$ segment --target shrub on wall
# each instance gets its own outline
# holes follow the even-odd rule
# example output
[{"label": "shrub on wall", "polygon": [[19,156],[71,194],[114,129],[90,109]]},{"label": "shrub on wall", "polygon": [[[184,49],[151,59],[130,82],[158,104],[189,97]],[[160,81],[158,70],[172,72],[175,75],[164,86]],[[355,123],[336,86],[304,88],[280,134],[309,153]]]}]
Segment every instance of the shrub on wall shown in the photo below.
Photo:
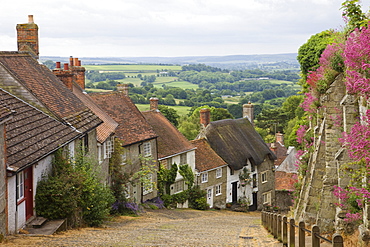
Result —
[{"label": "shrub on wall", "polygon": [[62,150],[58,150],[54,156],[53,165],[53,172],[48,176],[39,182],[35,198],[37,215],[45,217],[49,219],[56,219],[67,218],[70,226],[79,226],[83,225],[96,226],[100,225],[109,214],[111,205],[113,202],[113,197],[111,191],[98,181],[97,175],[93,170],[93,162],[79,152],[73,160],[63,157]]}]

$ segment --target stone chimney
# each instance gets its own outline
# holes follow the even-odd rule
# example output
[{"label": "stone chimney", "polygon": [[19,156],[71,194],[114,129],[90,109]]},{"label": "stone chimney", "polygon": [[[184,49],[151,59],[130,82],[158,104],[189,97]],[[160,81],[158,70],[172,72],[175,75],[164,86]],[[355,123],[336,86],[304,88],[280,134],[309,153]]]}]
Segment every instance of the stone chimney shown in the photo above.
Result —
[{"label": "stone chimney", "polygon": [[159,99],[155,97],[152,97],[148,100],[150,100],[150,110],[158,110],[158,105]]},{"label": "stone chimney", "polygon": [[115,85],[117,86],[117,91],[122,93],[126,96],[129,96],[129,88],[128,84],[119,84]]},{"label": "stone chimney", "polygon": [[248,118],[251,123],[253,124],[254,120],[254,105],[249,102],[247,103],[249,104],[244,104],[243,107],[243,118]]},{"label": "stone chimney", "polygon": [[207,126],[210,122],[210,117],[211,117],[210,113],[210,109],[206,108],[204,108],[200,110],[200,123],[203,128],[207,127]]},{"label": "stone chimney", "polygon": [[73,89],[73,75],[70,69],[69,70],[69,65],[68,63],[64,63],[63,69],[61,68],[60,63],[61,62],[56,62],[56,67],[53,71],[54,75],[55,75],[62,81],[65,86],[71,90]]},{"label": "stone chimney", "polygon": [[282,133],[278,132],[277,134],[276,132],[276,142],[280,142],[283,146],[284,142],[284,137]]},{"label": "stone chimney", "polygon": [[85,68],[81,66],[81,61],[77,58],[73,58],[71,55],[70,60],[70,64],[73,76],[74,81],[83,89],[85,89]]},{"label": "stone chimney", "polygon": [[36,59],[40,58],[39,57],[39,51],[38,32],[38,28],[37,24],[35,24],[33,19],[33,15],[29,15],[28,18],[28,23],[24,24],[17,24],[16,28],[17,32],[17,39],[18,51],[23,51],[30,52],[32,56]]}]

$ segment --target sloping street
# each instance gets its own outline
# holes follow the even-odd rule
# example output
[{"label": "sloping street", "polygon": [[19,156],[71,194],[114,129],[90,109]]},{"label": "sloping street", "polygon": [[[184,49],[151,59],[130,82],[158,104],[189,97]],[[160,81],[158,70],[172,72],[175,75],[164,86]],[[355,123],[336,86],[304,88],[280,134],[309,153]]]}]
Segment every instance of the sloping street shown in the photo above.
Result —
[{"label": "sloping street", "polygon": [[10,236],[4,246],[112,246],[252,246],[269,246],[276,247],[281,246],[260,224],[260,213],[256,212],[246,213],[236,212],[224,210],[218,211],[201,211],[186,209],[167,210],[163,209],[161,210],[148,210],[139,217],[131,217],[127,216],[117,217],[108,222],[101,228],[86,228],[71,230],[49,236],[30,236],[22,235]]}]

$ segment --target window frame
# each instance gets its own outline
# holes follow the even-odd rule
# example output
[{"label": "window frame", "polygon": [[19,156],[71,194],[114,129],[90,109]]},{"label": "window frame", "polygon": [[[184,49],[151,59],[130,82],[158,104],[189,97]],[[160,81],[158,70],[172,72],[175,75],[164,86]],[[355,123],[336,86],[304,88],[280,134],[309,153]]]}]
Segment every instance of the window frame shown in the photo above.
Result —
[{"label": "window frame", "polygon": [[203,174],[202,172],[201,179],[201,183],[205,183],[208,182],[208,172],[204,172]]},{"label": "window frame", "polygon": [[261,172],[261,183],[267,183],[268,182],[267,179],[267,171],[263,171],[265,172]]},{"label": "window frame", "polygon": [[218,196],[222,195],[222,186],[223,185],[219,184],[215,186],[215,196]]},{"label": "window frame", "polygon": [[144,142],[143,145],[143,155],[144,157],[148,157],[152,155],[151,144],[150,142]]},{"label": "window frame", "polygon": [[216,168],[216,178],[221,178],[222,176],[222,168],[218,168],[217,170]]},{"label": "window frame", "polygon": [[16,196],[17,202],[19,202],[24,199],[25,194],[24,187],[25,189],[24,180],[24,172],[22,171],[16,174]]},{"label": "window frame", "polygon": [[149,177],[146,179],[150,180],[150,186],[146,187],[144,184],[143,188],[143,195],[145,195],[149,194],[153,192],[153,174],[151,173],[149,173],[145,176]]}]

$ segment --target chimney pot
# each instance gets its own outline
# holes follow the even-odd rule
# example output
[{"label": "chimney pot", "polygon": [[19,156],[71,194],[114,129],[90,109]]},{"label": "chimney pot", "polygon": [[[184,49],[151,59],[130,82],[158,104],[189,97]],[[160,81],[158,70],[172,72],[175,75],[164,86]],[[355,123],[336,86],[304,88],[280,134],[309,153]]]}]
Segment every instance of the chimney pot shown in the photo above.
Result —
[{"label": "chimney pot", "polygon": [[158,110],[158,103],[159,99],[155,97],[152,97],[148,100],[150,100],[150,110]]},{"label": "chimney pot", "polygon": [[72,68],[73,65],[73,57],[71,55],[69,59],[70,62],[69,63]]},{"label": "chimney pot", "polygon": [[81,60],[78,60],[78,66],[81,66]]},{"label": "chimney pot", "polygon": [[64,70],[69,70],[69,64],[68,63],[64,63]]},{"label": "chimney pot", "polygon": [[206,108],[204,108],[200,110],[200,124],[205,128],[210,122],[210,109]]},{"label": "chimney pot", "polygon": [[61,62],[56,62],[56,69],[60,69],[61,67]]},{"label": "chimney pot", "polygon": [[73,58],[73,66],[78,66],[78,58]]},{"label": "chimney pot", "polygon": [[28,15],[28,23],[34,23],[33,15]]}]

